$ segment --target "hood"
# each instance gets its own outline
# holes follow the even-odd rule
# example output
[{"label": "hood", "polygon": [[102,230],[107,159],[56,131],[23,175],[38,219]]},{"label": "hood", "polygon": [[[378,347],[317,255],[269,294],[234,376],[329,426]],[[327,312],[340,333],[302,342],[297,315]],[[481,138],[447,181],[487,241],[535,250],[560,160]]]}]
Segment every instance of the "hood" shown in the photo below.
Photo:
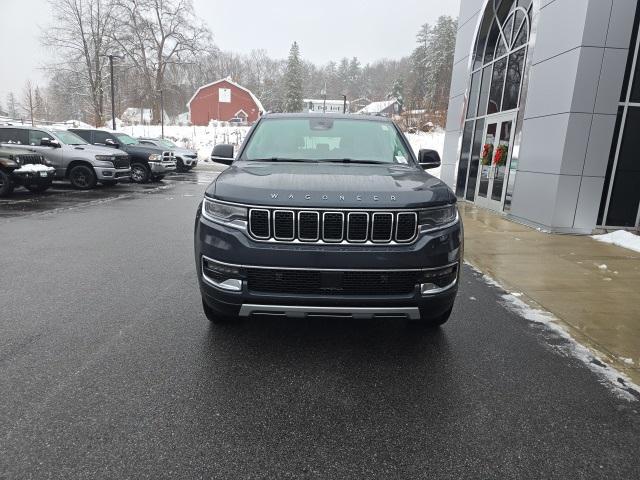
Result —
[{"label": "hood", "polygon": [[190,149],[181,147],[177,147],[171,150],[177,155],[197,155],[197,151]]},{"label": "hood", "polygon": [[431,206],[455,202],[455,197],[446,184],[416,166],[402,165],[368,165],[358,164],[237,162],[220,174],[205,192],[210,197],[227,201],[254,205],[326,208],[409,208]]},{"label": "hood", "polygon": [[90,154],[97,155],[108,155],[125,156],[128,154],[121,150],[110,147],[101,146],[97,145],[87,144],[85,145],[66,145],[67,148],[70,148],[75,151],[82,151]]},{"label": "hood", "polygon": [[128,146],[123,146],[127,152],[132,153],[144,155],[161,154],[166,151],[173,151],[169,149],[164,149],[159,147],[147,145],[126,145]]}]

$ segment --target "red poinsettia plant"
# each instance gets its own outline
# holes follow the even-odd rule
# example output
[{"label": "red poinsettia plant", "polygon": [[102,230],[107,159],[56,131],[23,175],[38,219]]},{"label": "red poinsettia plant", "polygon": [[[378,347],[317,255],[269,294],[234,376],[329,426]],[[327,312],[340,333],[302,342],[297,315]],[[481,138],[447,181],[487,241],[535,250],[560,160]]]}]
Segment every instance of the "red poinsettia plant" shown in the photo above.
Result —
[{"label": "red poinsettia plant", "polygon": [[493,144],[489,143],[485,143],[483,147],[481,155],[481,164],[484,165],[490,165],[493,152]]},{"label": "red poinsettia plant", "polygon": [[496,150],[493,160],[493,166],[505,166],[507,158],[508,152],[508,145],[499,145]]}]

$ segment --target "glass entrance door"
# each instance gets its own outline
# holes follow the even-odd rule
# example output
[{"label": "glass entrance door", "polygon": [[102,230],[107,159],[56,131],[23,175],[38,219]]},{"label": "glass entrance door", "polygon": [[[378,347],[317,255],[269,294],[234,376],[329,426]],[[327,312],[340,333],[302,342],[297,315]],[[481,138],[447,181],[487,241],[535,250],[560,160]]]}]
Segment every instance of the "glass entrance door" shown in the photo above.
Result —
[{"label": "glass entrance door", "polygon": [[512,115],[489,118],[484,134],[484,140],[481,148],[479,177],[475,200],[478,205],[498,211],[502,211],[507,181],[507,174],[511,157],[511,152],[515,119]]}]

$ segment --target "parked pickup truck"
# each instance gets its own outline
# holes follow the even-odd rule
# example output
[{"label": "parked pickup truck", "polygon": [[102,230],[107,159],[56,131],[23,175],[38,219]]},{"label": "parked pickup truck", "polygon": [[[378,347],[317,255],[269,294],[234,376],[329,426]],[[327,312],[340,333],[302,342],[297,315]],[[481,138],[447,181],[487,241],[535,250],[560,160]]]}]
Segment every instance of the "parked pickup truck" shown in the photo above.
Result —
[{"label": "parked pickup truck", "polygon": [[27,189],[33,192],[42,192],[46,190],[50,187],[54,177],[54,168],[48,165],[44,157],[37,153],[4,147],[0,145],[0,197],[5,197],[10,195],[16,186],[23,186]]},{"label": "parked pickup truck", "polygon": [[194,244],[196,268],[206,318],[217,323],[255,315],[275,315],[299,318],[314,316],[367,319],[379,318],[401,318],[435,327],[449,320],[458,288],[463,255],[463,232],[455,196],[448,186],[425,170],[441,166],[438,152],[422,149],[416,156],[402,132],[391,120],[381,117],[317,114],[268,114],[259,119],[235,157],[233,145],[216,145],[213,159],[228,166],[207,189],[196,215]]},{"label": "parked pickup truck", "polygon": [[0,143],[9,144],[11,148],[18,149],[27,153],[35,152],[41,154],[55,169],[55,178],[60,179],[68,179],[74,188],[85,190],[94,188],[98,182],[107,185],[114,185],[119,181],[130,177],[131,171],[127,154],[119,150],[89,145],[85,140],[66,130],[43,127],[8,126],[0,126]]},{"label": "parked pickup truck", "polygon": [[167,173],[176,171],[176,165],[175,156],[172,150],[149,145],[143,145],[136,139],[124,133],[93,129],[68,129],[92,144],[123,150],[131,157],[131,180],[137,183],[146,183],[150,181],[158,181],[163,179]]},{"label": "parked pickup truck", "polygon": [[181,172],[186,172],[197,166],[198,160],[198,155],[196,151],[186,148],[180,147],[170,140],[159,138],[139,137],[138,139],[142,145],[152,145],[161,148],[171,149],[174,153],[176,158],[176,171]]}]

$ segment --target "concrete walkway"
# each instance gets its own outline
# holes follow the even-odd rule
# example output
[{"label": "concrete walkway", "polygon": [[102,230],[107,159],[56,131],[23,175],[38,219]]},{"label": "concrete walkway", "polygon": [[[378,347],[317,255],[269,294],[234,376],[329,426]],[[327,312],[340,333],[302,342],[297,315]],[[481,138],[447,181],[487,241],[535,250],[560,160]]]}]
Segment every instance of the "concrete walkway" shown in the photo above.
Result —
[{"label": "concrete walkway", "polygon": [[512,292],[521,292],[527,302],[547,310],[563,321],[577,340],[602,354],[613,365],[630,376],[635,383],[640,383],[640,254],[623,248],[598,242],[586,236],[552,235],[510,221],[499,215],[466,203],[460,203],[465,229],[465,259],[470,263]]}]

